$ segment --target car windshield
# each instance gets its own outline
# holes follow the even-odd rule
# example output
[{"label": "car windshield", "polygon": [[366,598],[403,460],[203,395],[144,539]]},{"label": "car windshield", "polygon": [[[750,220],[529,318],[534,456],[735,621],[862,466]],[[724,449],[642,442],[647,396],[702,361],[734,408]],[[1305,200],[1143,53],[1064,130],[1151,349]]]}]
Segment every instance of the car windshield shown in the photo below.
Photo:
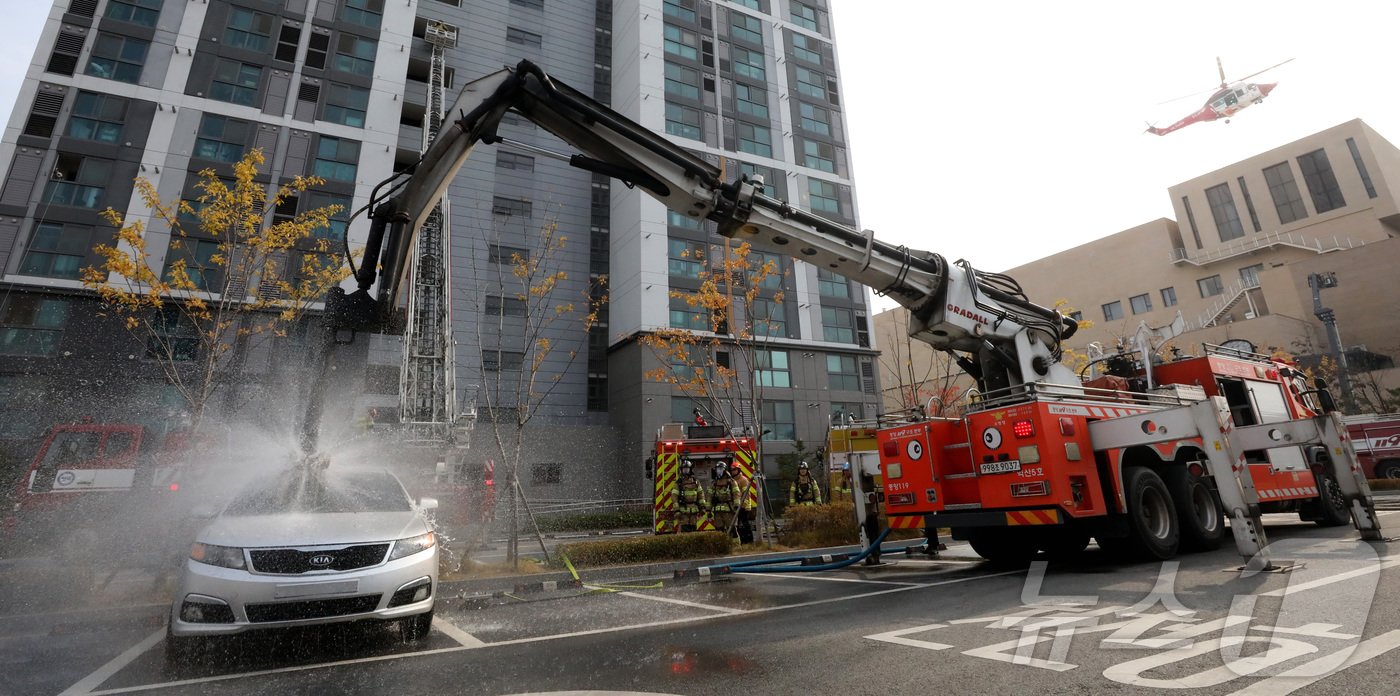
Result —
[{"label": "car windshield", "polygon": [[319,475],[303,475],[297,471],[278,476],[268,483],[251,486],[240,494],[225,510],[226,515],[243,516],[294,513],[339,513],[408,511],[412,509],[409,499],[397,479],[385,472],[326,473]]}]

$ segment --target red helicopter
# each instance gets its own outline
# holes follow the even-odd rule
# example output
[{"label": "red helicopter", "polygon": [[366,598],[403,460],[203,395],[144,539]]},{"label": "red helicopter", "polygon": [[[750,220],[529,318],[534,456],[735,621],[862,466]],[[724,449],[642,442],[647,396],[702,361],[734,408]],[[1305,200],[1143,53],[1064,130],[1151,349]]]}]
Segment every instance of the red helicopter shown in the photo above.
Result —
[{"label": "red helicopter", "polygon": [[1217,56],[1217,65],[1221,79],[1221,83],[1218,89],[1214,91],[1201,108],[1167,127],[1159,128],[1149,124],[1146,132],[1156,135],[1165,135],[1195,123],[1213,121],[1224,117],[1229,124],[1229,118],[1245,108],[1262,102],[1276,87],[1278,83],[1247,83],[1246,80],[1283,65],[1293,60],[1292,58],[1270,67],[1239,79],[1231,83],[1226,80],[1222,63]]}]

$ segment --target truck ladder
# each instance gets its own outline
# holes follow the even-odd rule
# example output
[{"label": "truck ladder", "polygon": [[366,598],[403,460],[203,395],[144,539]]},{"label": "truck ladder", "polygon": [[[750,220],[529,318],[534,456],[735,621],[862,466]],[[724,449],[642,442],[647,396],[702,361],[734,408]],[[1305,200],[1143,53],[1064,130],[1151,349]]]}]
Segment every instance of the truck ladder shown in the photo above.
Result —
[{"label": "truck ladder", "polygon": [[[457,422],[453,342],[450,300],[450,205],[445,196],[422,224],[417,234],[412,255],[412,274],[403,343],[404,349],[400,383],[400,416],[406,442],[435,447],[449,443],[464,447],[471,428]],[[457,33],[454,27],[429,21],[425,31],[425,40],[432,46],[423,133],[423,151],[427,150],[442,127],[444,108],[445,49],[456,45]]]},{"label": "truck ladder", "polygon": [[1330,414],[1312,418],[1235,428],[1232,422],[1228,405],[1223,397],[1216,397],[1185,406],[1093,422],[1088,427],[1095,452],[1200,437],[1207,456],[1206,469],[1215,480],[1218,493],[1228,515],[1238,552],[1245,558],[1245,569],[1251,571],[1274,570],[1261,518],[1258,494],[1244,455],[1248,451],[1317,444],[1324,446],[1328,452],[1327,465],[1348,501],[1354,525],[1365,540],[1382,540],[1371,492],[1338,415]]}]

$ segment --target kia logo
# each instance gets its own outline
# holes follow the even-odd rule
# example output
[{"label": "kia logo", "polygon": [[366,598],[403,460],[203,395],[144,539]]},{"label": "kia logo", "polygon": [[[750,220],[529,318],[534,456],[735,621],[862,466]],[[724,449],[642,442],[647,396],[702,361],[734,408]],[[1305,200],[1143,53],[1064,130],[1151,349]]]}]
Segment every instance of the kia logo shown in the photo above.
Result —
[{"label": "kia logo", "polygon": [[311,565],[320,567],[329,566],[334,560],[333,556],[326,554],[321,554],[319,555],[313,556],[308,560]]}]

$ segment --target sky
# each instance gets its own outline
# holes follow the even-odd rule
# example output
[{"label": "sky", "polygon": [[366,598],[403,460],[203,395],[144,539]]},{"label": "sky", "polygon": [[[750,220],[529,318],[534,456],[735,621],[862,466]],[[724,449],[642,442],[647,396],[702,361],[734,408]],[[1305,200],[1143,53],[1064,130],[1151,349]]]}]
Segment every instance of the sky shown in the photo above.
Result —
[{"label": "sky", "polygon": [[[1365,0],[1304,1],[1294,0],[1180,0],[1147,4],[1106,0],[947,2],[935,0],[831,0],[860,223],[882,240],[968,260],[975,268],[999,272],[1161,217],[1173,217],[1167,187],[1348,120],[1361,118],[1386,138],[1400,145],[1400,55],[1393,34],[1400,23],[1400,3]],[[1203,123],[1160,137],[1143,133],[1147,121],[1164,127],[1199,107],[1218,84],[1217,55],[1231,81],[1288,59],[1294,60],[1253,80],[1280,83],[1266,102],[1239,113],[1231,123]],[[0,34],[0,108],[6,122],[50,3],[39,0],[9,1]],[[878,310],[894,305],[877,297]]]}]

